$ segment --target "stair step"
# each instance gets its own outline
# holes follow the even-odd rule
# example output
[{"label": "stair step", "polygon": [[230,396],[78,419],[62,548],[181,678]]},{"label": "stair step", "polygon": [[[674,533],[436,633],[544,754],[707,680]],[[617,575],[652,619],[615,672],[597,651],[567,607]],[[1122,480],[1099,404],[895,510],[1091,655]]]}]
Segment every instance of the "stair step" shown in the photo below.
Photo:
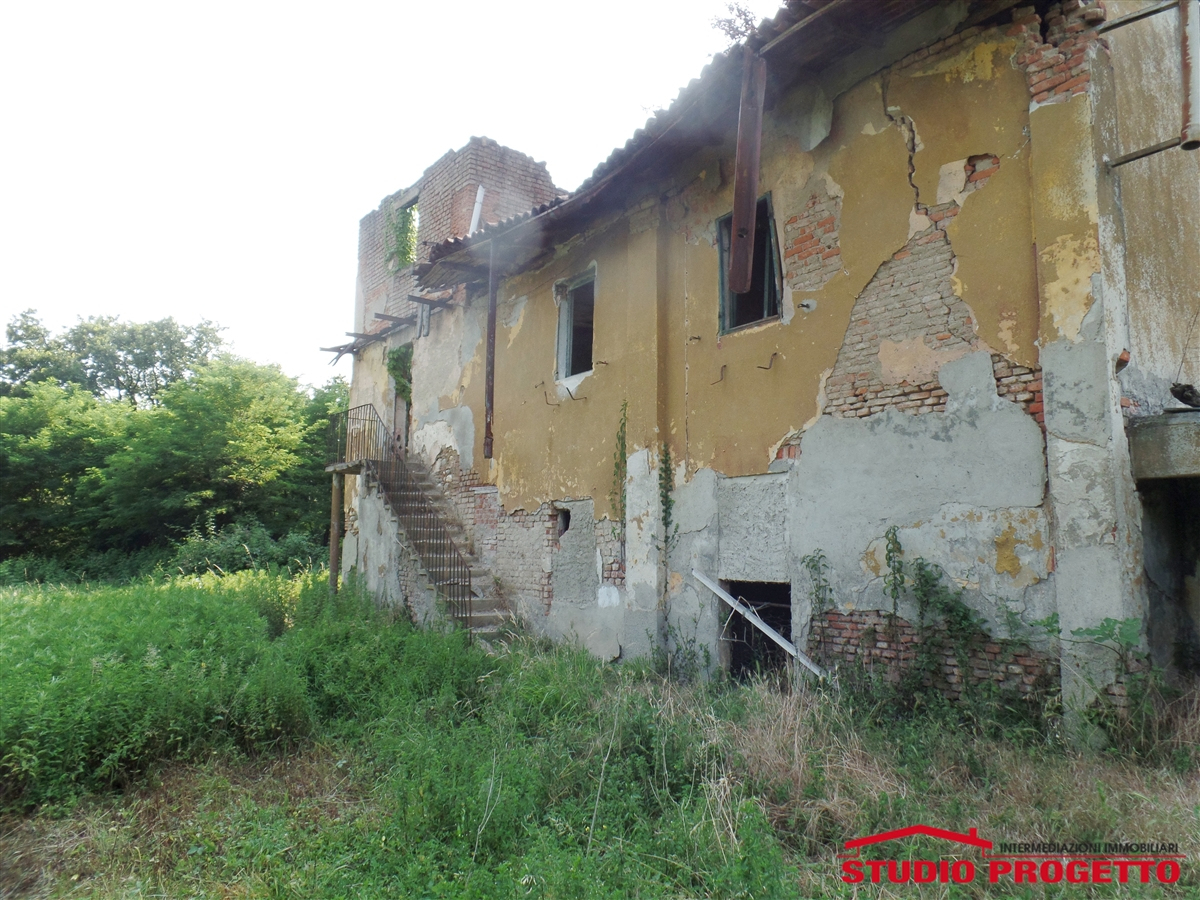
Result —
[{"label": "stair step", "polygon": [[485,627],[492,628],[499,626],[506,623],[510,620],[507,614],[499,611],[489,612],[485,612],[473,611],[470,619],[472,630]]}]

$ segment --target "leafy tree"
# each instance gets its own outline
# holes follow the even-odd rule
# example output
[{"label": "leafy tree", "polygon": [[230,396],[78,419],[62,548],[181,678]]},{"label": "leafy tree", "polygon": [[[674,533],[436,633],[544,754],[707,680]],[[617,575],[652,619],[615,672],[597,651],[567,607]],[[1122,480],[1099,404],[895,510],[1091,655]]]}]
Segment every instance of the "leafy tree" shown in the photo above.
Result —
[{"label": "leafy tree", "polygon": [[303,468],[302,454],[314,425],[305,420],[307,397],[276,366],[262,366],[226,354],[197,372],[194,377],[171,384],[162,394],[160,405],[136,420],[127,445],[109,457],[103,470],[93,473],[88,486],[101,510],[95,532],[108,545],[142,546],[168,535],[180,537],[205,517],[219,525],[251,517],[270,527],[281,526],[289,505],[294,516],[297,511],[286,495],[294,492],[293,470]]},{"label": "leafy tree", "polygon": [[79,384],[98,397],[111,397],[141,406],[156,404],[162,392],[171,384],[190,375],[212,359],[221,346],[220,328],[206,320],[193,327],[181,325],[170,318],[147,323],[126,323],[115,317],[101,316],[81,320],[60,336],[52,336],[32,310],[26,310],[8,323],[6,348],[0,351],[0,394],[19,394],[38,381],[52,379],[61,384]]},{"label": "leafy tree", "polygon": [[167,557],[173,543],[191,535],[190,549],[204,557],[209,537],[237,545],[238,535],[255,534],[256,547],[279,539],[282,554],[296,541],[323,543],[328,529],[329,476],[324,472],[328,416],[347,407],[348,387],[341,377],[316,390],[302,388],[276,368],[217,353],[219,329],[207,322],[190,329],[168,319],[138,325],[103,316],[82,320],[61,335],[52,335],[31,309],[13,318],[7,329],[7,346],[0,351],[0,566],[19,571],[126,572]]},{"label": "leafy tree", "polygon": [[78,360],[61,339],[53,337],[31,308],[11,318],[6,328],[6,347],[0,350],[0,395],[23,394],[29,385],[48,380],[63,384],[82,384],[85,377]]},{"label": "leafy tree", "polygon": [[89,472],[103,467],[108,456],[122,447],[137,410],[99,400],[76,386],[62,387],[48,381],[28,387],[26,397],[0,397],[0,557],[29,552],[55,556],[78,545],[89,521],[91,500],[79,494],[79,485]]}]

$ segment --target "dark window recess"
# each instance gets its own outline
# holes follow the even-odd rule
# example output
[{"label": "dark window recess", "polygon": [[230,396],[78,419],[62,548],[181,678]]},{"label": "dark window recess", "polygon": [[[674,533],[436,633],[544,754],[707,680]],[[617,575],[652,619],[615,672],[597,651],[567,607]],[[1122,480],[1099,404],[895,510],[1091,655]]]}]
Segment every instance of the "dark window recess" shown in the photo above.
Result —
[{"label": "dark window recess", "polygon": [[571,514],[569,510],[565,509],[557,509],[557,536],[560,538],[569,530],[571,521]]},{"label": "dark window recess", "polygon": [[756,211],[754,249],[751,286],[748,292],[735,294],[728,290],[728,272],[731,255],[731,243],[732,215],[719,219],[718,228],[720,256],[721,330],[726,331],[774,317],[779,315],[781,283],[777,240],[769,195],[758,200]]},{"label": "dark window recess", "polygon": [[593,326],[594,314],[594,282],[587,282],[571,291],[572,336],[571,347],[571,360],[570,375],[590,370],[592,365]]},{"label": "dark window recess", "polygon": [[[723,635],[728,651],[728,671],[735,678],[746,678],[756,674],[785,669],[788,658],[787,653],[739,613],[733,612]],[[755,610],[765,623],[772,627],[786,639],[791,640],[792,622],[791,587],[789,583],[731,581],[722,583],[726,590]],[[725,614],[732,612],[725,606]]]},{"label": "dark window recess", "polygon": [[589,279],[570,288],[560,310],[559,353],[559,378],[563,379],[593,369],[592,357],[594,328],[595,279]]}]

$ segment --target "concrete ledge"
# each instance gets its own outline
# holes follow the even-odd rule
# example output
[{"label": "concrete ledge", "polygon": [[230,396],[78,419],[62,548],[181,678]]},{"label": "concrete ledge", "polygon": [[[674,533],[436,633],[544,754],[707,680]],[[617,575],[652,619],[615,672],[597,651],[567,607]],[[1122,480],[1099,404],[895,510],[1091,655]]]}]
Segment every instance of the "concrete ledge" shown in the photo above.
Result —
[{"label": "concrete ledge", "polygon": [[1127,426],[1133,475],[1138,480],[1190,477],[1200,477],[1200,410],[1195,410],[1134,419]]},{"label": "concrete ledge", "polygon": [[362,467],[362,461],[337,463],[326,466],[325,471],[329,473],[340,474],[360,474]]}]

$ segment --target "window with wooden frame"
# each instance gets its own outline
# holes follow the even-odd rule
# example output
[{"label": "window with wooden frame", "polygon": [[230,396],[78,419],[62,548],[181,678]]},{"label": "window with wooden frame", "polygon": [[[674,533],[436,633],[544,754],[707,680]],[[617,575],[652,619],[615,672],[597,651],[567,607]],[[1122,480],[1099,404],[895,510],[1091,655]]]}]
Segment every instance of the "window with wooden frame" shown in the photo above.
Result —
[{"label": "window with wooden frame", "polygon": [[748,325],[778,317],[780,313],[780,298],[782,294],[782,282],[775,223],[769,194],[757,200],[751,289],[744,293],[732,293],[728,286],[728,271],[731,252],[732,228],[732,214],[718,220],[718,236],[721,304],[720,313],[720,332],[724,333]]},{"label": "window with wooden frame", "polygon": [[591,270],[562,285],[560,290],[558,337],[557,378],[563,380],[589,371],[594,367],[592,359],[595,297],[595,269]]}]

